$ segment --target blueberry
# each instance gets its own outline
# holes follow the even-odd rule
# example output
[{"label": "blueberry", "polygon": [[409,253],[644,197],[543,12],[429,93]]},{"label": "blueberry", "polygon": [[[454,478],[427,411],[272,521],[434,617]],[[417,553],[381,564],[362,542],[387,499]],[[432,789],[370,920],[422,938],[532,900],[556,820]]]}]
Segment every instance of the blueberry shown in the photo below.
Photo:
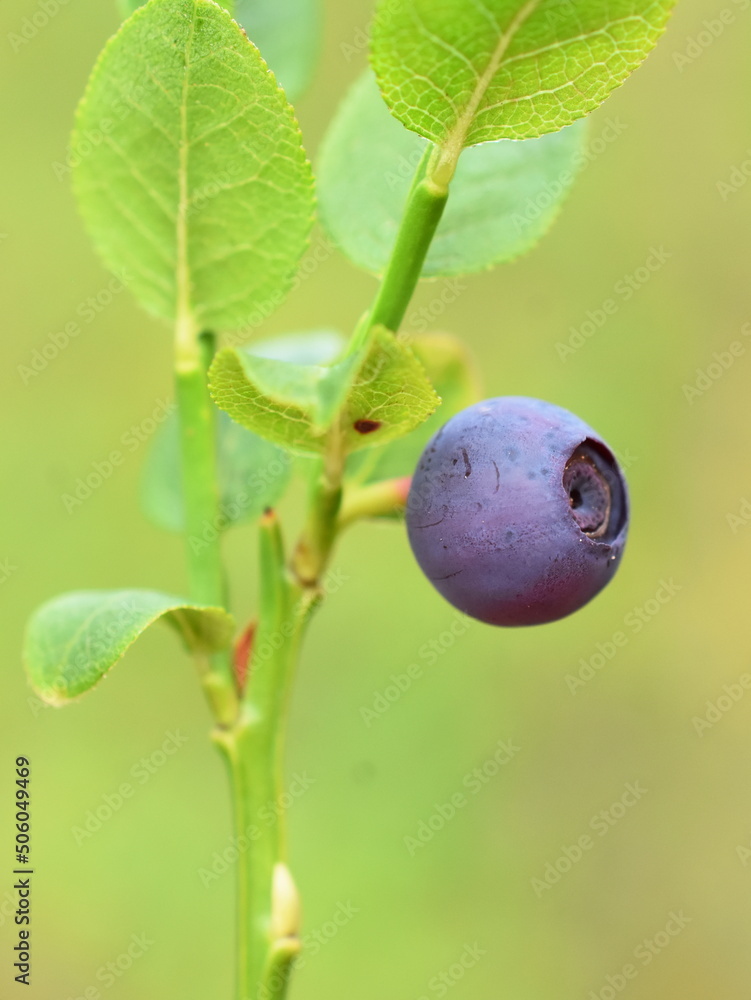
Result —
[{"label": "blueberry", "polygon": [[581,608],[610,581],[621,559],[628,527],[628,495],[624,477],[611,450],[587,424],[566,410],[544,401],[521,397],[500,397],[479,403],[454,416],[428,443],[414,476],[408,500],[406,519],[410,543],[419,565],[438,591],[459,610],[490,624],[506,626],[541,624],[559,619]]}]

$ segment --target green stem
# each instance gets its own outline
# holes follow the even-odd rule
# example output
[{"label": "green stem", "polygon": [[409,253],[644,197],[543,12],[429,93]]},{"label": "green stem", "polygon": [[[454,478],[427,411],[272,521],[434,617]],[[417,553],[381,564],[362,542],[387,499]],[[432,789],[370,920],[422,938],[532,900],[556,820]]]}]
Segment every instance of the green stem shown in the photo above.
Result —
[{"label": "green stem", "polygon": [[231,729],[217,731],[214,738],[226,757],[233,789],[237,848],[238,1000],[283,1000],[293,959],[299,950],[296,889],[286,866],[286,827],[283,803],[284,781],[283,753],[290,691],[301,640],[318,595],[315,590],[298,586],[288,576],[280,530],[274,512],[267,512],[260,524],[260,553],[261,591],[259,625],[253,641],[247,682],[239,718]]},{"label": "green stem", "polygon": [[[176,393],[179,408],[189,583],[191,599],[198,604],[225,607],[227,600],[220,548],[221,525],[219,521],[219,508],[216,471],[214,409],[208,392],[206,375],[214,347],[214,338],[210,333],[191,338],[181,331],[176,360]],[[202,682],[214,715],[220,725],[229,725],[236,714],[237,702],[231,661],[228,653],[213,655],[202,670]]]},{"label": "green stem", "polygon": [[341,533],[347,527],[356,522],[364,519],[387,518],[397,519],[403,516],[411,482],[411,476],[394,479],[384,480],[362,486],[357,486],[346,489],[338,514],[337,532]]},{"label": "green stem", "polygon": [[294,554],[292,566],[296,578],[303,586],[316,587],[326,565],[336,540],[338,516],[342,498],[341,480],[343,468],[341,456],[336,460],[331,457],[333,449],[329,449],[329,455],[324,460],[314,484],[309,513]]},{"label": "green stem", "polygon": [[393,331],[398,330],[420,277],[426,256],[447,202],[448,190],[435,187],[428,175],[428,166],[435,149],[429,145],[417,170],[392,254],[369,318],[368,326],[382,325]]},{"label": "green stem", "polygon": [[[232,724],[216,729],[215,739],[227,762],[233,793],[237,864],[237,1000],[285,1000],[292,966],[299,949],[297,892],[286,862],[286,823],[283,804],[284,780],[283,757],[290,689],[305,629],[320,598],[320,583],[339,531],[347,521],[368,513],[380,514],[398,502],[405,489],[391,485],[388,496],[361,495],[340,522],[344,459],[338,434],[333,429],[313,492],[309,515],[288,571],[279,525],[271,510],[260,521],[260,615],[250,656],[248,678],[237,717]],[[447,192],[439,190],[426,175],[433,148],[429,148],[416,174],[392,256],[372,310],[354,334],[349,350],[355,350],[377,323],[397,331],[422,271],[424,260],[446,204]],[[197,486],[189,519],[189,536],[201,530],[206,510],[217,501],[206,485],[215,482],[213,454],[209,450],[205,424],[194,410],[199,389],[186,382],[184,391],[193,419],[184,429],[184,451],[205,464],[206,476],[202,486]],[[196,554],[191,573],[198,583],[220,586],[221,570],[217,544]],[[199,422],[203,436],[200,448],[185,433],[197,431]],[[201,371],[202,387],[205,394],[205,371]]]}]

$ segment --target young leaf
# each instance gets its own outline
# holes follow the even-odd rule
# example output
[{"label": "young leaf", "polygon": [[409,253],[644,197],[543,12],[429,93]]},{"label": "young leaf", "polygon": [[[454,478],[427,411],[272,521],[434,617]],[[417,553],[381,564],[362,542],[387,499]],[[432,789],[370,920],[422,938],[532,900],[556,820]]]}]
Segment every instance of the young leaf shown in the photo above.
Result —
[{"label": "young leaf", "polygon": [[[118,0],[118,7],[123,18],[127,18],[148,1],[146,0]],[[227,10],[229,14],[234,14],[234,0],[221,0],[220,6]]]},{"label": "young leaf", "polygon": [[319,50],[321,33],[320,14],[320,0],[236,0],[235,17],[245,29],[253,43],[257,46],[284,89],[290,101],[294,103],[307,88],[311,80]]},{"label": "young leaf", "polygon": [[463,342],[448,333],[430,333],[413,336],[408,342],[413,352],[423,366],[432,384],[442,399],[441,407],[413,432],[386,445],[351,457],[347,464],[347,479],[353,482],[367,483],[412,476],[422,451],[433,434],[448,420],[457,413],[482,398],[481,379],[474,360]]},{"label": "young leaf", "polygon": [[299,454],[321,454],[326,448],[326,433],[338,415],[344,450],[348,452],[384,443],[410,431],[432,413],[440,401],[411,350],[384,328],[375,329],[362,351],[345,355],[338,363],[304,365],[260,356],[248,348],[222,350],[215,358],[209,374],[211,391],[215,402],[240,424],[271,441]]},{"label": "young leaf", "polygon": [[[281,495],[290,477],[291,461],[287,453],[232,421],[226,413],[220,411],[217,420],[217,457],[220,498],[219,508],[224,527],[258,517],[266,507],[273,505]],[[144,467],[141,489],[141,500],[144,511],[155,524],[169,531],[180,533],[185,530],[181,456],[178,415],[173,413],[160,427],[154,439]]]},{"label": "young leaf", "polygon": [[[294,103],[307,87],[312,75],[320,43],[320,3],[316,0],[221,0],[221,6],[228,10],[245,30],[275,75],[290,101]],[[127,17],[144,4],[145,0],[119,0],[118,6],[123,17]]]},{"label": "young leaf", "polygon": [[525,139],[558,130],[593,110],[645,59],[665,27],[674,0],[442,0],[380,0],[372,36],[372,60],[383,95],[393,114],[407,127],[442,147],[442,155],[433,175],[437,181],[448,183],[463,147],[496,139]]},{"label": "young leaf", "polygon": [[285,334],[265,340],[254,342],[251,349],[254,355],[279,361],[290,362],[299,365],[327,365],[333,363],[343,352],[346,346],[346,340],[339,332],[324,329],[316,329],[308,331]]},{"label": "young leaf", "polygon": [[239,329],[261,310],[265,316],[283,298],[308,239],[313,207],[312,177],[292,109],[257,50],[225,10],[210,0],[152,0],[132,15],[105,48],[93,72],[79,109],[72,144],[77,155],[73,185],[94,243],[109,267],[122,274],[141,303],[160,317],[214,330]]},{"label": "young leaf", "polygon": [[194,606],[178,597],[148,590],[121,590],[117,591],[84,591],[65,594],[46,603],[35,612],[27,627],[24,649],[24,661],[32,685],[41,698],[53,705],[61,705],[79,696],[97,684],[150,625],[162,618],[179,632],[188,648],[194,652],[209,653],[225,648],[232,638],[233,620],[223,609]]},{"label": "young leaf", "polygon": [[[458,165],[449,200],[423,267],[424,277],[449,276],[482,270],[525,253],[542,237],[557,215],[585,158],[583,149],[588,123],[583,120],[559,132],[524,141],[501,140],[468,150]],[[422,137],[403,128],[388,112],[371,72],[366,72],[353,86],[338,111],[324,141],[318,166],[318,192],[322,220],[334,241],[360,268],[382,274],[390,256],[412,178],[428,144]]]},{"label": "young leaf", "polygon": [[128,17],[144,4],[145,0],[117,0],[117,5],[120,13],[123,18],[127,18]]}]

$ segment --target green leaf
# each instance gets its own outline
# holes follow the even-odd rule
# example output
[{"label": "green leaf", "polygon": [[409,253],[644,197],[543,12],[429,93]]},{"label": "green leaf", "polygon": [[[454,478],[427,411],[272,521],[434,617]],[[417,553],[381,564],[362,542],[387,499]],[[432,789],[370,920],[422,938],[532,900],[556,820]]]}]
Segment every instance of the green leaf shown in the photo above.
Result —
[{"label": "green leaf", "polygon": [[372,35],[372,61],[384,97],[393,114],[407,127],[442,147],[442,156],[433,174],[437,181],[448,183],[463,147],[492,140],[530,138],[561,129],[596,108],[645,59],[665,27],[674,0],[430,0],[380,0]]},{"label": "green leaf", "polygon": [[[123,18],[127,18],[142,6],[145,6],[146,0],[118,0],[117,5]],[[235,5],[234,0],[221,0],[220,6],[233,16]]]},{"label": "green leaf", "polygon": [[343,352],[346,346],[346,340],[340,333],[325,329],[315,329],[310,331],[289,333],[265,340],[255,342],[247,349],[255,355],[279,361],[285,361],[300,365],[327,365],[333,363]]},{"label": "green leaf", "polygon": [[352,456],[347,465],[347,478],[352,482],[366,483],[412,476],[420,456],[430,438],[454,415],[482,398],[481,378],[475,362],[463,341],[447,333],[431,333],[417,335],[409,339],[410,348],[423,366],[432,384],[442,399],[441,407],[409,435],[402,437],[383,447]]},{"label": "green leaf", "polygon": [[326,446],[326,433],[339,413],[343,449],[348,452],[384,443],[410,431],[432,413],[440,401],[411,350],[384,328],[376,327],[361,351],[348,354],[334,364],[301,364],[259,356],[253,348],[223,349],[215,358],[209,374],[211,392],[215,402],[240,424],[271,441],[298,454],[322,454]]},{"label": "green leaf", "polygon": [[[582,121],[556,133],[524,141],[500,140],[467,151],[460,161],[451,188],[451,194],[424,264],[423,277],[457,275],[482,270],[525,253],[539,240],[553,222],[585,159],[583,148],[588,122]],[[390,258],[412,178],[428,144],[423,138],[405,129],[388,113],[371,72],[367,72],[356,82],[342,104],[324,140],[318,167],[318,193],[322,220],[333,240],[359,267],[381,274]]]},{"label": "green leaf", "polygon": [[283,299],[307,242],[313,211],[312,175],[303,150],[294,113],[260,55],[226,11],[209,0],[152,0],[130,17],[105,48],[93,72],[78,112],[72,147],[75,155],[74,186],[89,233],[107,265],[121,275],[144,306],[164,319],[211,330],[240,329],[267,315]]},{"label": "green leaf", "polygon": [[[228,10],[245,30],[275,75],[290,101],[294,103],[306,89],[312,76],[320,44],[320,3],[316,0],[236,0],[222,0],[221,6]],[[127,17],[144,4],[144,0],[119,0],[118,6],[123,17]]]},{"label": "green leaf", "polygon": [[[258,517],[266,507],[274,505],[284,490],[291,474],[291,461],[287,453],[232,421],[226,413],[220,411],[217,420],[217,453],[220,512],[224,527]],[[142,509],[154,523],[166,530],[181,533],[185,530],[184,500],[181,482],[182,470],[179,416],[173,413],[158,429],[144,466],[141,488]]]},{"label": "green leaf", "polygon": [[182,598],[149,590],[120,590],[116,591],[84,591],[65,594],[46,603],[35,612],[27,627],[24,649],[24,661],[32,685],[42,699],[53,705],[61,705],[79,696],[97,684],[120,659],[137,638],[153,623],[162,618],[179,632],[189,650],[198,653],[210,653],[225,648],[232,639],[233,619],[222,609],[191,605]]},{"label": "green leaf", "polygon": [[235,15],[270,66],[290,100],[294,103],[307,88],[312,77],[319,51],[321,32],[319,0],[237,0]]},{"label": "green leaf", "polygon": [[144,0],[117,0],[117,6],[120,13],[123,18],[127,18],[140,7],[143,6]]}]

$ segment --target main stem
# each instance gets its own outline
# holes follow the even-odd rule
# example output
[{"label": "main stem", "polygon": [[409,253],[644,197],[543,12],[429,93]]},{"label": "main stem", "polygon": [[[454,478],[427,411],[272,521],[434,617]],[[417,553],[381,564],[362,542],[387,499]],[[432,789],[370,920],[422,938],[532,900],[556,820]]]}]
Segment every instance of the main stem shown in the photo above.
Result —
[{"label": "main stem", "polygon": [[[213,405],[207,389],[207,372],[214,350],[214,336],[206,332],[196,337],[186,320],[178,332],[176,356],[176,390],[179,412],[186,536],[190,596],[194,603],[226,608],[227,596],[220,547],[221,528],[216,469],[216,436]],[[228,653],[220,653],[199,664],[202,671],[202,683],[216,720],[221,725],[230,725],[238,708],[231,661]]]},{"label": "main stem", "polygon": [[251,651],[250,670],[237,723],[229,730],[216,730],[215,739],[227,761],[235,799],[235,849],[237,853],[238,949],[237,1000],[284,1000],[293,961],[299,950],[299,907],[297,891],[287,866],[283,760],[284,738],[291,686],[301,640],[318,596],[317,589],[297,584],[287,568],[280,528],[275,514],[270,510],[261,519],[259,554],[261,577],[260,616]]},{"label": "main stem", "polygon": [[[217,724],[213,737],[227,764],[232,789],[237,877],[237,1000],[285,1000],[292,965],[299,950],[299,901],[286,861],[283,756],[290,689],[305,629],[321,596],[321,581],[342,523],[339,519],[344,460],[337,429],[331,431],[305,526],[289,563],[286,558],[279,525],[271,510],[261,519],[260,532],[261,599],[259,620],[252,645],[244,694],[240,694],[229,654],[215,655],[204,668],[203,684]],[[226,607],[227,599],[220,548],[221,525],[219,514],[214,410],[207,389],[207,372],[214,350],[214,338],[208,334],[196,335],[187,320],[178,322],[176,374],[181,431],[186,528],[191,598],[199,603]],[[419,279],[426,256],[446,204],[448,191],[435,185],[429,176],[434,147],[428,147],[415,175],[392,255],[372,308],[353,335],[350,351],[362,345],[376,324],[397,332]]]}]

